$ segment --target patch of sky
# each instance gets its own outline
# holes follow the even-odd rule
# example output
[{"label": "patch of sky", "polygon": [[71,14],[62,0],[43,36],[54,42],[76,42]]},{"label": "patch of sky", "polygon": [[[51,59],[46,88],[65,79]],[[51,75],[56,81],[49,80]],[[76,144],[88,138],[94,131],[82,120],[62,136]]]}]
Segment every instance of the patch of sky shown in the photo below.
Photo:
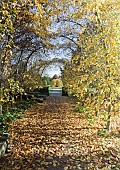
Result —
[{"label": "patch of sky", "polygon": [[58,76],[61,76],[61,69],[59,69],[63,67],[61,64],[61,66],[57,64],[52,64],[48,66],[44,71],[43,75],[41,76],[48,76],[52,78],[56,73]]}]

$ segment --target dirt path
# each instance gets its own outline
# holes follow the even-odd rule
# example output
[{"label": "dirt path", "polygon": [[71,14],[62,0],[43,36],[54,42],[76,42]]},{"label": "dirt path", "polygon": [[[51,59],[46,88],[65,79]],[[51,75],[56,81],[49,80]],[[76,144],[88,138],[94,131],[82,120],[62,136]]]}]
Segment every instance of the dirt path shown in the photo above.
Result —
[{"label": "dirt path", "polygon": [[[84,117],[84,115],[77,112],[74,104],[73,103],[73,99],[66,97],[48,97],[44,103],[38,103],[33,106],[27,111],[25,113],[25,118],[15,121],[11,126],[12,130],[10,131],[11,135],[11,139],[10,143],[11,145],[10,152],[4,156],[0,161],[0,169],[3,170],[66,170],[70,170],[99,169],[103,167],[109,166],[109,160],[107,160],[105,156],[109,152],[104,151],[99,144],[99,139],[97,135],[97,127],[90,127],[87,121]],[[113,157],[114,165],[119,160]]]}]

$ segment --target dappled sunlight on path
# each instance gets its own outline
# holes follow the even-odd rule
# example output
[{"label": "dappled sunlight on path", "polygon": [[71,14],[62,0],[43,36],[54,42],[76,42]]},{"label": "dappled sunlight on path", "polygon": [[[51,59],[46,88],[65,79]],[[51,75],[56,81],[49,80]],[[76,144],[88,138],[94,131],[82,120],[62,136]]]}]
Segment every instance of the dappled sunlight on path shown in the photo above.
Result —
[{"label": "dappled sunlight on path", "polygon": [[[0,169],[3,170],[56,170],[73,170],[94,169],[98,169],[104,167],[109,166],[109,160],[105,158],[106,152],[99,145],[99,139],[97,135],[97,128],[91,127],[89,125],[83,114],[76,112],[75,104],[73,104],[73,99],[68,97],[54,97],[50,96],[52,97],[47,97],[47,100],[43,103],[38,103],[31,107],[25,114],[24,118],[16,121],[11,125],[11,129],[10,131],[11,135],[11,139],[10,143],[11,145],[10,152],[4,156],[0,161]],[[113,160],[114,164],[119,160],[113,157]]]}]

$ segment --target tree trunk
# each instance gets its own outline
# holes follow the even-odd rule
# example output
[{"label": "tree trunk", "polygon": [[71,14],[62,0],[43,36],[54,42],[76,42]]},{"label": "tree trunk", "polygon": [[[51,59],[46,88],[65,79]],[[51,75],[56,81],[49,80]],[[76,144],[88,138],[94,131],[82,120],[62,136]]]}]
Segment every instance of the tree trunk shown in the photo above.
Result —
[{"label": "tree trunk", "polygon": [[[2,91],[1,89],[0,96],[0,114],[2,114],[2,101],[1,103],[2,97]],[[0,88],[2,88],[2,83],[0,81]]]},{"label": "tree trunk", "polygon": [[108,109],[108,116],[107,123],[106,127],[107,131],[110,131],[111,119],[111,114],[110,116],[111,110],[111,104],[109,104]]},{"label": "tree trunk", "polygon": [[108,132],[110,131],[111,119],[111,115],[108,115],[107,123],[106,128]]},{"label": "tree trunk", "polygon": [[0,114],[2,114],[2,104],[0,104]]}]

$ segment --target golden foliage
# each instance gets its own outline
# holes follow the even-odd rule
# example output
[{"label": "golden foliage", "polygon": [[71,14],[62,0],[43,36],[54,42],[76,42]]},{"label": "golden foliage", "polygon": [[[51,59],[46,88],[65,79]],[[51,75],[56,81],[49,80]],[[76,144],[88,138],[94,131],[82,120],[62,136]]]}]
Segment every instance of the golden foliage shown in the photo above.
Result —
[{"label": "golden foliage", "polygon": [[[120,36],[119,29],[120,24],[119,19],[120,10],[119,9],[120,5],[119,1],[109,1],[111,0],[103,1],[96,1],[93,0],[89,1],[85,1],[81,7],[81,12],[78,11],[73,14],[74,19],[83,18],[85,17],[89,22],[85,24],[84,29],[81,29],[77,43],[82,48],[82,52],[79,52],[77,56],[73,56],[71,63],[65,66],[65,69],[63,73],[63,78],[67,88],[71,89],[70,92],[79,98],[83,102],[86,107],[86,110],[92,111],[99,112],[101,106],[107,106],[107,111],[112,112],[115,106],[115,102],[117,107],[119,106],[118,97],[118,89],[120,85],[119,83],[120,78],[119,76],[120,72],[119,67],[120,67],[119,52],[119,48],[120,44],[119,39]],[[108,108],[111,107],[111,109]]]},{"label": "golden foliage", "polygon": [[63,87],[63,84],[61,80],[59,79],[53,79],[51,82],[51,87]]}]

